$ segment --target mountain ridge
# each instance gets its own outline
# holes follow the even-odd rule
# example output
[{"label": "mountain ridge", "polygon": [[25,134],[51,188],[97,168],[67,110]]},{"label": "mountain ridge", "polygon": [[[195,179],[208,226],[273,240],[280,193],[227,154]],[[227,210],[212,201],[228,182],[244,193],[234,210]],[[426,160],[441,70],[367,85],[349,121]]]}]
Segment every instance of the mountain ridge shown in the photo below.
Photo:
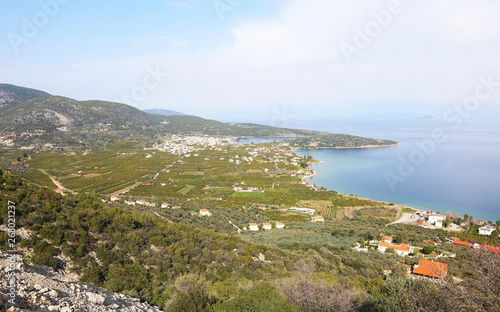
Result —
[{"label": "mountain ridge", "polygon": [[150,114],[166,116],[179,115],[184,116],[188,115],[183,113],[171,110],[155,108],[153,109],[145,109],[141,111],[143,111]]},{"label": "mountain ridge", "polygon": [[14,105],[40,96],[51,95],[48,93],[40,90],[22,87],[17,86],[10,84],[6,84],[2,83],[0,86],[0,108],[6,106]]}]

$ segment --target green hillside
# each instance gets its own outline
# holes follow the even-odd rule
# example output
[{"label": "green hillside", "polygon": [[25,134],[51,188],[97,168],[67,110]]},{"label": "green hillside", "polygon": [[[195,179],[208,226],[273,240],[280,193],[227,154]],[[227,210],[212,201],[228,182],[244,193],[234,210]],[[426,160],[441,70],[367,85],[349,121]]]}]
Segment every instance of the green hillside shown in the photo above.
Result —
[{"label": "green hillside", "polygon": [[387,140],[380,140],[350,135],[340,134],[328,134],[324,135],[314,136],[293,140],[289,142],[290,146],[297,148],[302,148],[306,149],[311,148],[316,148],[320,149],[325,148],[365,148],[376,147],[389,146],[398,144],[398,142]]}]

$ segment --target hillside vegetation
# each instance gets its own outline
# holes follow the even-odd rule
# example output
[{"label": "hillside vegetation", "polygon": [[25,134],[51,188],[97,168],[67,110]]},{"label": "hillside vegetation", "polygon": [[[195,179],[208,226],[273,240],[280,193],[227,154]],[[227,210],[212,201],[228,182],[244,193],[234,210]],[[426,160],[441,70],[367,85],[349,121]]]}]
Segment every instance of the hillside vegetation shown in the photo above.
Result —
[{"label": "hillside vegetation", "polygon": [[[449,278],[438,283],[421,280],[406,279],[403,268],[397,262],[415,264],[419,259],[405,258],[372,250],[367,252],[355,252],[349,246],[353,241],[373,238],[385,234],[403,238],[412,244],[426,240],[442,241],[432,230],[401,225],[386,227],[383,220],[365,220],[339,221],[329,224],[314,224],[286,229],[291,237],[303,237],[303,233],[317,233],[317,237],[331,236],[336,239],[326,244],[312,240],[303,244],[284,241],[277,247],[271,231],[263,233],[255,239],[269,242],[269,246],[252,243],[234,235],[218,233],[208,229],[175,223],[147,211],[140,212],[128,209],[121,205],[104,204],[97,196],[87,194],[62,196],[50,190],[33,186],[8,171],[0,171],[0,224],[6,226],[9,201],[16,206],[16,230],[24,228],[30,236],[22,238],[17,235],[16,242],[27,260],[35,264],[50,266],[58,270],[66,269],[78,273],[82,281],[90,282],[114,292],[120,292],[139,298],[169,311],[497,311],[499,307],[500,283],[497,269],[500,259],[497,255],[443,243],[439,248],[456,253],[456,258],[440,259],[450,265]],[[0,230],[0,246],[7,251],[8,234]],[[393,270],[393,275],[384,280],[384,270]],[[464,279],[458,284],[451,275]]]},{"label": "hillside vegetation", "polygon": [[341,134],[327,134],[323,135],[317,135],[298,139],[289,141],[291,147],[306,149],[311,148],[315,149],[330,148],[366,148],[377,147],[390,146],[398,144],[397,142],[388,140],[381,140],[361,137],[357,136]]},{"label": "hillside vegetation", "polygon": [[[338,134],[332,135],[316,131],[295,129],[280,128],[262,125],[245,123],[224,123],[194,116],[178,115],[167,116],[155,114],[163,110],[151,110],[152,114],[141,111],[129,105],[102,101],[81,101],[59,96],[52,96],[42,91],[9,85],[0,85],[0,138],[12,139],[17,146],[28,146],[39,149],[47,144],[53,148],[62,148],[87,146],[93,148],[104,147],[111,142],[122,140],[134,140],[149,144],[160,138],[170,136],[174,134],[189,135],[240,137],[300,137],[304,139],[292,141],[293,147],[308,148],[384,146],[396,144],[391,141],[382,141]],[[169,115],[172,111],[164,111]]]}]

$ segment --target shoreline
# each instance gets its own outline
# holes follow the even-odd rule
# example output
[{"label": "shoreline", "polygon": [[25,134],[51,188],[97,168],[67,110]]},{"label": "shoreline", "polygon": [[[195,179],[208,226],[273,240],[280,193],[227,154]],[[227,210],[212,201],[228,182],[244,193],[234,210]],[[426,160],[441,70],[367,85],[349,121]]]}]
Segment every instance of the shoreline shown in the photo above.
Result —
[{"label": "shoreline", "polygon": [[367,145],[352,147],[294,147],[293,146],[292,151],[299,150],[309,150],[328,149],[366,149],[379,148],[390,147],[400,145],[400,142],[398,142],[394,144],[380,145]]}]

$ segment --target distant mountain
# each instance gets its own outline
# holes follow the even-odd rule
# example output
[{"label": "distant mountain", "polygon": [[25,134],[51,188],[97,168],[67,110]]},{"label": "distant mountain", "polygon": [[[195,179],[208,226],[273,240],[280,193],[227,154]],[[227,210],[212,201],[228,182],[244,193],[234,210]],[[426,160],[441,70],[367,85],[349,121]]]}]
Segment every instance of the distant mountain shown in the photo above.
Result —
[{"label": "distant mountain", "polygon": [[127,105],[115,103],[99,101],[80,101],[58,96],[44,96],[35,98],[19,104],[1,109],[0,123],[5,131],[25,132],[30,131],[47,132],[49,133],[58,131],[83,130],[92,131],[100,128],[117,129],[122,129],[131,126],[147,126],[162,120]]},{"label": "distant mountain", "polygon": [[162,109],[145,109],[144,112],[151,114],[169,116],[179,115],[182,116],[186,116],[186,114],[175,111]]},{"label": "distant mountain", "polygon": [[307,130],[280,128],[254,124],[248,124],[226,123],[201,118],[194,116],[167,116],[164,122],[171,133],[193,134],[202,135],[217,135],[241,137],[301,137],[321,134],[320,132]]},{"label": "distant mountain", "polygon": [[19,146],[30,146],[38,148],[45,145],[61,148],[72,146],[87,146],[98,148],[119,140],[133,140],[148,144],[173,134],[245,137],[300,137],[305,139],[296,141],[297,146],[337,147],[358,147],[391,145],[396,142],[375,140],[343,135],[333,135],[322,132],[306,130],[281,128],[254,124],[225,123],[165,110],[156,109],[145,112],[128,105],[102,101],[81,101],[59,96],[52,96],[42,91],[8,85],[0,85],[0,99],[4,105],[0,106],[0,136],[5,136],[14,141]]},{"label": "distant mountain", "polygon": [[8,106],[18,104],[37,97],[51,95],[43,91],[27,88],[17,86],[8,84],[0,84],[0,107]]},{"label": "distant mountain", "polygon": [[141,111],[129,105],[102,101],[81,101],[59,96],[52,96],[45,92],[31,89],[8,85],[2,85],[4,105],[0,109],[0,136],[11,136],[15,133],[15,141],[17,145],[39,147],[49,143],[53,146],[61,147],[90,145],[94,147],[104,146],[109,143],[119,140],[135,140],[147,143],[172,134],[193,135],[205,135],[247,137],[257,136],[270,137],[300,137],[320,134],[314,131],[277,128],[252,124],[229,124],[193,116],[177,115],[182,113],[162,110],[153,111],[166,113],[170,112],[171,116],[159,115]]},{"label": "distant mountain", "polygon": [[93,146],[103,146],[111,142],[122,139],[149,141],[161,132],[163,118],[146,113],[127,105],[101,101],[78,101],[68,98],[50,95],[35,98],[21,103],[0,108],[0,133],[5,135],[16,133],[16,143],[20,145],[42,146],[49,143],[55,146],[83,146],[91,144]]}]

